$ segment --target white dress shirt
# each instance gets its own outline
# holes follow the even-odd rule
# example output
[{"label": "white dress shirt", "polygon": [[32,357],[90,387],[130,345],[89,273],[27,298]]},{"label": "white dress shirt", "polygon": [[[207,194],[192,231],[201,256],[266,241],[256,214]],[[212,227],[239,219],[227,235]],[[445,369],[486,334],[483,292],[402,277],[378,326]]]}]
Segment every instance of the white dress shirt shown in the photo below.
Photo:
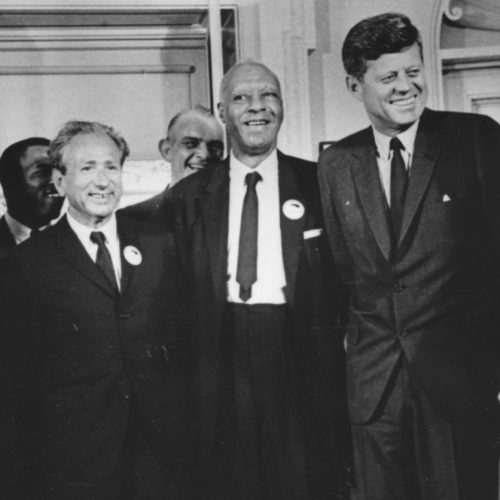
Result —
[{"label": "white dress shirt", "polygon": [[284,304],[286,301],[284,293],[286,282],[282,250],[280,219],[280,209],[277,150],[275,150],[255,168],[251,169],[238,160],[231,151],[230,158],[229,212],[227,280],[227,298],[228,302],[242,303],[239,294],[240,287],[236,279],[241,218],[243,203],[246,192],[245,176],[249,173],[258,172],[262,178],[256,185],[256,191],[259,205],[258,218],[257,281],[253,284],[251,298],[245,303],[250,304]]},{"label": "white dress shirt", "polygon": [[105,235],[106,241],[106,246],[110,254],[119,290],[120,289],[121,277],[121,265],[120,244],[117,231],[116,217],[114,213],[109,221],[104,225],[98,229],[91,228],[77,221],[68,211],[66,214],[68,222],[71,228],[75,233],[93,262],[96,262],[98,248],[97,244],[91,241],[90,234],[95,231],[100,231]]},{"label": "white dress shirt", "polygon": [[[373,128],[374,137],[378,155],[377,160],[378,167],[381,184],[389,207],[391,195],[390,186],[392,152],[390,149],[390,142],[392,137],[384,135]],[[406,130],[397,136],[403,145],[405,149],[401,151],[404,162],[409,175],[411,175],[411,165],[413,156],[414,146],[419,120],[418,120]]]}]

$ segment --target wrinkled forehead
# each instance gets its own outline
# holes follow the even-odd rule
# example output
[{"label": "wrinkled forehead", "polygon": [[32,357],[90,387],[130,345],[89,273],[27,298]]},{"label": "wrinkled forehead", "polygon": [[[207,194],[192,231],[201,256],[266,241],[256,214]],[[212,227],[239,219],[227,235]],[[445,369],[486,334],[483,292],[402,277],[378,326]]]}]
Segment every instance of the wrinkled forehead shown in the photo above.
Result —
[{"label": "wrinkled forehead", "polygon": [[247,65],[241,65],[235,68],[227,77],[226,86],[226,97],[246,88],[261,88],[263,89],[268,88],[278,92],[281,97],[281,90],[279,80],[273,72],[264,66],[249,64]]}]

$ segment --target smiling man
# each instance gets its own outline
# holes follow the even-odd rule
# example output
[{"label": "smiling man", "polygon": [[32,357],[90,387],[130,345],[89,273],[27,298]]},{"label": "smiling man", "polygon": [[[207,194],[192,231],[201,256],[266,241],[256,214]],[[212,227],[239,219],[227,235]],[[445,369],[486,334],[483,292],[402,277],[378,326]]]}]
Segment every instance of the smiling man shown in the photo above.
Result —
[{"label": "smiling man", "polygon": [[[154,231],[146,225],[114,213],[122,194],[122,166],[129,151],[126,141],[110,127],[94,122],[71,121],[64,125],[49,149],[55,187],[68,201],[68,211],[58,223],[18,247],[11,256],[1,285],[4,328],[2,332],[1,360],[10,375],[14,403],[8,409],[19,428],[17,477],[28,498],[87,500],[143,500],[147,498],[182,498],[180,474],[187,466],[192,430],[182,372],[184,365],[177,360],[182,340],[187,337],[179,330],[183,281],[179,278],[172,233]],[[169,476],[170,464],[178,461],[184,465],[176,467],[176,477]]]},{"label": "smiling man", "polygon": [[171,191],[181,254],[190,277],[198,316],[197,365],[195,385],[199,391],[197,412],[200,431],[203,477],[198,498],[244,500],[271,499],[329,499],[337,497],[347,434],[343,390],[343,357],[335,335],[336,309],[332,269],[323,228],[315,164],[286,155],[277,150],[277,138],[283,119],[283,107],[280,84],[275,74],[263,64],[248,60],[231,67],[221,82],[220,118],[225,123],[230,143],[230,156],[221,162],[181,181]]},{"label": "smiling man", "polygon": [[346,332],[348,399],[353,435],[357,498],[363,500],[496,500],[498,464],[493,445],[499,422],[495,371],[499,368],[500,214],[500,126],[491,119],[480,115],[433,111],[426,108],[427,92],[420,34],[407,17],[394,12],[362,20],[349,31],[342,49],[348,92],[363,104],[372,126],[339,141],[320,156],[319,175],[326,227],[334,257],[350,293]]},{"label": "smiling man", "polygon": [[0,159],[0,180],[7,206],[7,211],[0,221],[0,260],[17,245],[30,237],[32,231],[44,227],[59,216],[63,200],[55,191],[51,183],[52,167],[48,158],[49,139],[33,137],[15,143],[6,148]]},{"label": "smiling man", "polygon": [[169,198],[171,189],[179,180],[221,160],[224,152],[223,131],[222,127],[215,117],[204,107],[198,105],[190,109],[181,111],[170,120],[167,131],[167,137],[159,141],[158,148],[163,158],[171,165],[171,180],[169,185],[160,193],[144,201],[125,208],[122,212],[141,220],[153,220],[164,226],[168,225],[170,220],[169,207]]}]

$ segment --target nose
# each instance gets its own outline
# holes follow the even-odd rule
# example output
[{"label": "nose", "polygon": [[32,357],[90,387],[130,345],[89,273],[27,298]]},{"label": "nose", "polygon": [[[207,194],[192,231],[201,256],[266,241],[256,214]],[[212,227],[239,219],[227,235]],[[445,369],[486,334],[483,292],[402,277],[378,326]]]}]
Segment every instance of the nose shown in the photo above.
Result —
[{"label": "nose", "polygon": [[200,141],[196,149],[196,157],[202,160],[206,160],[208,158],[209,154],[208,148],[206,142],[204,141]]},{"label": "nose", "polygon": [[265,110],[265,106],[264,101],[261,97],[260,94],[253,94],[250,99],[248,110],[254,112],[258,112],[264,110]]},{"label": "nose", "polygon": [[404,72],[399,74],[398,75],[395,81],[395,90],[402,93],[407,92],[411,90],[411,83],[409,78]]},{"label": "nose", "polygon": [[109,178],[108,174],[105,169],[98,169],[96,173],[96,175],[94,179],[94,183],[99,187],[105,187],[107,186],[109,182]]}]

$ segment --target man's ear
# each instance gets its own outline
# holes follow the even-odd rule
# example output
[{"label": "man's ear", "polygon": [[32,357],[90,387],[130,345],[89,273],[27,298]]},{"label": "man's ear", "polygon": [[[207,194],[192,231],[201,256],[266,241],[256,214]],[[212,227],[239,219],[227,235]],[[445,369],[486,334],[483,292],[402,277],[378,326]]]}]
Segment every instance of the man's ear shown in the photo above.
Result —
[{"label": "man's ear", "polygon": [[350,94],[358,100],[361,101],[363,100],[363,89],[361,83],[358,78],[357,78],[353,76],[349,75],[347,76],[346,77],[346,85],[348,90]]},{"label": "man's ear", "polygon": [[55,168],[53,168],[51,178],[52,176],[52,182],[59,195],[64,197],[65,196],[65,192],[63,184],[64,175],[59,169]]},{"label": "man's ear", "polygon": [[217,105],[218,112],[220,121],[224,124],[226,123],[225,118],[225,111],[224,107],[220,101]]},{"label": "man's ear", "polygon": [[172,158],[171,150],[172,150],[170,142],[168,138],[167,138],[160,140],[158,144],[158,148],[162,157],[168,162],[171,163],[172,159],[171,156]]}]

